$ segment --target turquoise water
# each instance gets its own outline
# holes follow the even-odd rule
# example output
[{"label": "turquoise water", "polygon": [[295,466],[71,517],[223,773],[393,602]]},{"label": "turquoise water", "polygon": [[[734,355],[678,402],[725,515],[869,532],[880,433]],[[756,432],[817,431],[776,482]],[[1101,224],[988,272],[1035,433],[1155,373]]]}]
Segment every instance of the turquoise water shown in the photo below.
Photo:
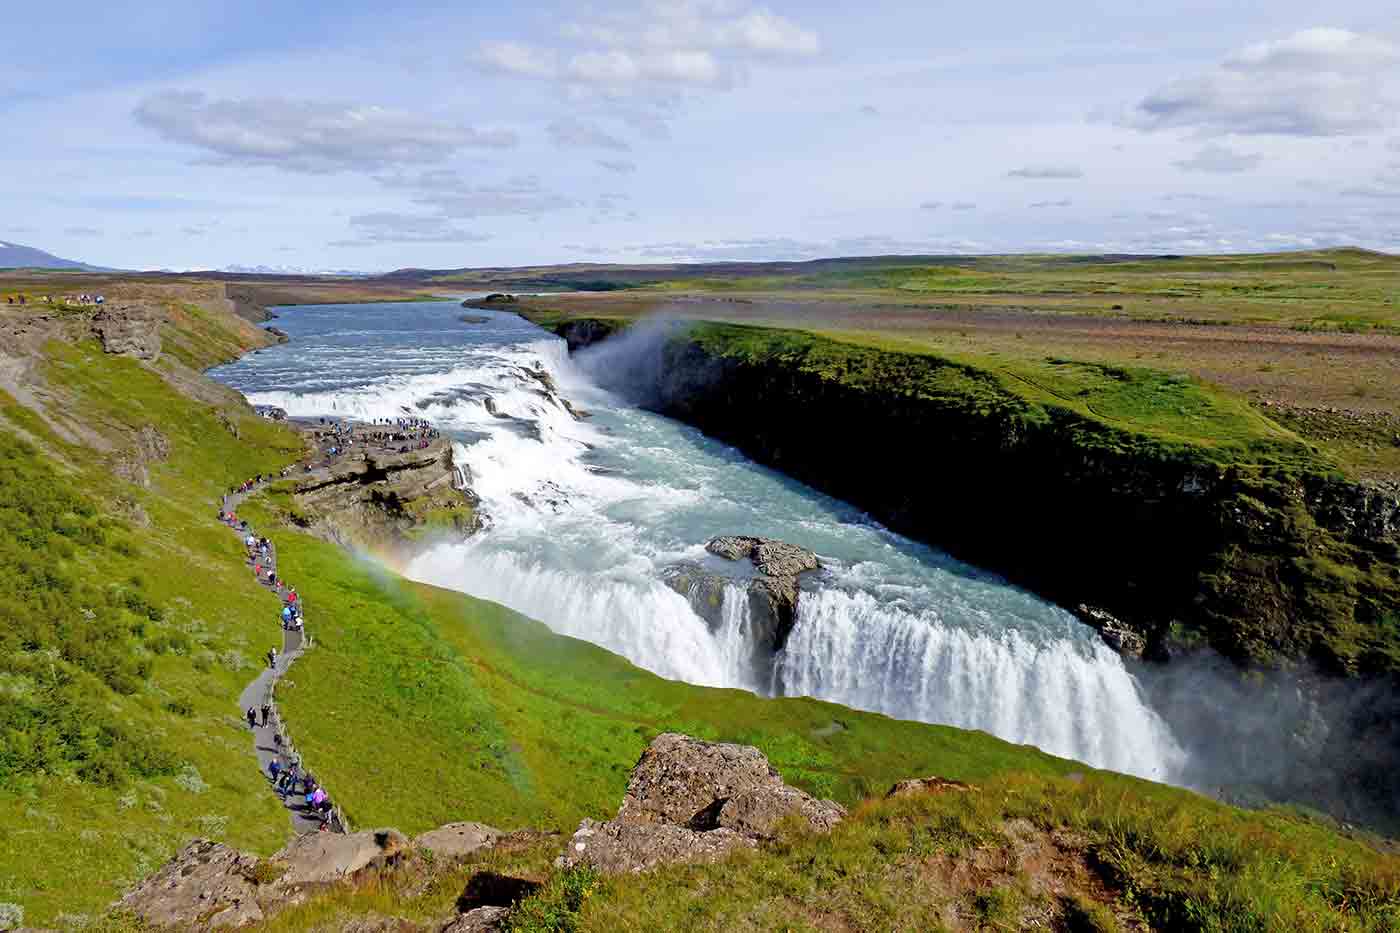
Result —
[{"label": "turquoise water", "polygon": [[[504,603],[568,634],[598,643],[666,677],[760,692],[810,695],[906,718],[978,729],[1101,766],[1167,781],[1178,775],[1185,757],[1166,725],[1145,704],[1140,686],[1122,661],[1069,613],[999,579],[880,527],[854,508],[764,468],[684,425],[638,408],[596,386],[557,339],[512,314],[475,310],[487,323],[465,324],[456,302],[282,308],[277,325],[293,338],[213,373],[257,403],[280,405],[296,416],[427,417],[455,436],[454,456],[480,497],[488,527],[468,541],[439,544],[406,568],[412,577]],[[735,586],[714,629],[660,579],[666,567],[692,562],[732,573],[736,568],[704,553],[703,544],[718,534],[759,534],[806,546],[821,555],[825,569],[803,587],[795,629],[769,670],[753,667],[747,601]],[[590,413],[576,421],[560,398]]]}]

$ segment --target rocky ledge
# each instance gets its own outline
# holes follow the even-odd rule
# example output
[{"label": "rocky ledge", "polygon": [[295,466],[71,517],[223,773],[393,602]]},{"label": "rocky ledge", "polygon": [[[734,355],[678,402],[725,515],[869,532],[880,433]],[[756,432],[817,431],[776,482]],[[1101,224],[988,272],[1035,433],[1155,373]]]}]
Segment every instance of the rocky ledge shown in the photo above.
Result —
[{"label": "rocky ledge", "polygon": [[734,744],[711,743],[669,732],[654,739],[634,767],[618,815],[604,823],[584,819],[557,864],[561,868],[584,864],[606,874],[638,873],[664,864],[713,861],[738,848],[751,848],[775,836],[780,825],[788,818],[817,832],[827,832],[845,817],[845,809],[831,800],[819,800],[787,784],[758,749]]},{"label": "rocky ledge", "polygon": [[723,625],[722,607],[725,589],[730,585],[744,587],[750,600],[751,642],[754,647],[753,663],[761,674],[771,668],[772,657],[783,648],[794,625],[800,596],[799,580],[802,575],[820,569],[820,563],[814,552],[785,542],[755,536],[720,536],[706,544],[707,552],[731,561],[749,560],[756,572],[752,578],[744,580],[710,572],[697,564],[682,564],[665,569],[662,577],[670,587],[687,598],[714,632]]},{"label": "rocky ledge", "polygon": [[93,335],[97,337],[106,353],[131,355],[138,359],[152,361],[159,357],[162,347],[160,335],[160,326],[165,320],[160,313],[152,309],[126,305],[120,306],[106,306],[92,316],[90,324]]},{"label": "rocky ledge", "polygon": [[320,891],[337,884],[358,884],[379,873],[402,865],[429,852],[435,862],[461,860],[493,846],[504,836],[499,830],[476,823],[450,824],[410,840],[394,828],[348,834],[316,833],[299,836],[273,856],[261,858],[206,839],[196,839],[184,847],[168,864],[138,884],[117,905],[151,927],[174,927],[207,930],[259,923],[276,911],[299,904]]},{"label": "rocky ledge", "polygon": [[468,477],[453,463],[450,443],[441,437],[424,448],[401,452],[374,449],[346,454],[325,473],[319,473],[300,482],[295,490],[296,511],[288,517],[296,524],[327,540],[398,560],[410,555],[424,536],[435,533],[466,536],[478,529],[477,500],[467,485]]}]

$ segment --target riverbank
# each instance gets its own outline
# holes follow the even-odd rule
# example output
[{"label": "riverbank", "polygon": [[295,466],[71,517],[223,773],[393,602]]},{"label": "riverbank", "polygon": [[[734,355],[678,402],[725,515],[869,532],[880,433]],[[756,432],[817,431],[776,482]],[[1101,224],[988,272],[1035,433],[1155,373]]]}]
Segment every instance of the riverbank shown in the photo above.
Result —
[{"label": "riverbank", "polygon": [[[1385,486],[1349,481],[1327,459],[1286,431],[1195,385],[1163,374],[1062,362],[1073,395],[946,356],[792,331],[700,323],[640,335],[600,347],[611,384],[795,477],[864,508],[883,523],[1009,576],[1081,614],[1129,652],[1160,659],[1202,642],[1240,663],[1270,666],[1309,658],[1335,674],[1393,674],[1400,664],[1400,500]],[[580,350],[626,327],[629,322],[523,309]],[[1181,410],[1189,432],[1131,430],[1106,413],[1142,404]]]}]

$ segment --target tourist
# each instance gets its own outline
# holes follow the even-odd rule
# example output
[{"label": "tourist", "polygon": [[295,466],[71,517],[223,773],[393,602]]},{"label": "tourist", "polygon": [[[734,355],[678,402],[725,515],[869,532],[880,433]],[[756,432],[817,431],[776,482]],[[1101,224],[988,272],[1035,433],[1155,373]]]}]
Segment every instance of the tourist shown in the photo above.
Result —
[{"label": "tourist", "polygon": [[267,656],[268,664],[269,668],[275,670],[276,668],[277,653],[275,648],[273,648],[268,651]]},{"label": "tourist", "polygon": [[268,771],[271,778],[275,783],[278,777],[281,767],[280,761],[275,758],[268,763]]},{"label": "tourist", "polygon": [[246,712],[246,717],[249,724],[250,728],[256,729],[258,724],[257,721],[257,712],[253,707],[249,707]]},{"label": "tourist", "polygon": [[271,710],[270,704],[264,703],[261,708],[261,723],[263,727],[266,727],[268,723]]}]

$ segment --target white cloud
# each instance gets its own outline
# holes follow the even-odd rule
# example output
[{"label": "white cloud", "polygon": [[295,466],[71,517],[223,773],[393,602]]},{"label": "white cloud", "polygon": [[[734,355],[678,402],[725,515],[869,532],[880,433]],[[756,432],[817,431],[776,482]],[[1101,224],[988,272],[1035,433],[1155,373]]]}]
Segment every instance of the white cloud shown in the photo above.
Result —
[{"label": "white cloud", "polygon": [[1226,58],[1223,63],[1205,74],[1172,82],[1140,101],[1121,121],[1142,130],[1193,129],[1204,133],[1267,134],[1305,136],[1340,135],[1378,130],[1395,122],[1395,104],[1386,85],[1393,83],[1395,66],[1400,63],[1400,47],[1382,39],[1339,29],[1306,29],[1283,39],[1251,45]]},{"label": "white cloud", "polygon": [[484,131],[386,108],[317,101],[272,98],[243,100],[209,99],[199,92],[159,92],[143,100],[134,112],[136,120],[171,141],[198,147],[211,154],[215,162],[273,166],[295,172],[326,173],[350,170],[375,170],[398,165],[429,163],[445,160],[463,147],[507,148],[516,145],[516,135],[507,131]]},{"label": "white cloud", "polygon": [[553,122],[547,127],[547,131],[554,144],[562,148],[599,148],[617,151],[628,151],[632,148],[623,140],[607,132],[595,123],[571,118]]},{"label": "white cloud", "polygon": [[600,167],[610,172],[617,174],[629,174],[634,173],[637,169],[637,164],[629,160],[617,159],[619,160],[601,159],[595,163]]},{"label": "white cloud", "polygon": [[941,208],[944,206],[943,201],[931,200],[929,201],[925,201],[920,204],[920,208],[924,210],[936,210]]},{"label": "white cloud", "polygon": [[1028,206],[1033,209],[1060,208],[1066,208],[1072,206],[1072,201],[1068,199],[1062,199],[1058,200],[1053,200],[1032,202]]},{"label": "white cloud", "polygon": [[964,211],[973,210],[977,207],[976,203],[967,201],[955,201],[950,206],[952,210],[959,211]]},{"label": "white cloud", "polygon": [[69,236],[80,237],[99,237],[103,235],[102,231],[92,227],[84,226],[73,226],[64,229],[64,233]]},{"label": "white cloud", "polygon": [[1174,161],[1173,165],[1182,170],[1187,171],[1227,174],[1246,172],[1258,166],[1263,160],[1263,155],[1256,153],[1242,153],[1220,144],[1211,144],[1202,148],[1190,158]]},{"label": "white cloud", "polygon": [[1228,57],[1223,64],[1225,68],[1244,71],[1267,72],[1347,71],[1363,73],[1400,62],[1400,48],[1388,41],[1338,28],[1313,28],[1303,30],[1283,39],[1255,43]]},{"label": "white cloud", "polygon": [[350,225],[360,235],[360,239],[336,241],[333,245],[344,246],[380,243],[449,243],[482,242],[490,239],[489,235],[461,229],[445,217],[430,215],[417,215],[386,211],[356,215],[349,218]]},{"label": "white cloud", "polygon": [[1083,177],[1083,171],[1077,167],[1066,165],[1038,165],[1022,167],[1007,172],[1008,177],[1023,179],[1042,180],[1062,180],[1079,179]]},{"label": "white cloud", "polygon": [[517,41],[490,40],[481,43],[471,58],[478,67],[499,74],[560,81],[572,85],[597,87],[616,92],[668,85],[727,89],[744,81],[753,65],[816,55],[823,46],[815,33],[763,7],[740,11],[730,0],[650,0],[637,9],[566,25],[562,31],[572,47],[548,48]]},{"label": "white cloud", "polygon": [[492,216],[532,216],[577,207],[577,202],[544,189],[536,176],[520,176],[499,184],[479,184],[469,181],[453,170],[430,170],[411,175],[382,176],[378,180],[387,188],[409,192],[413,204],[436,209],[441,217],[462,219]]},{"label": "white cloud", "polygon": [[476,64],[484,70],[535,78],[553,78],[559,75],[558,56],[554,51],[525,43],[507,40],[482,42],[475,57]]}]

